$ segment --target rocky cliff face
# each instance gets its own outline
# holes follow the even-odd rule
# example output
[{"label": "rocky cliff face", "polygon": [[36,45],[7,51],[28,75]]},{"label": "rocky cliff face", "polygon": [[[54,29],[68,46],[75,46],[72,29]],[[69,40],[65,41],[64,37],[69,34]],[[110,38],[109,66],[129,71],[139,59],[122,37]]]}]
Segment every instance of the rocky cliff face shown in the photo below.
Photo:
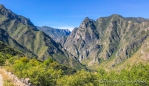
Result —
[{"label": "rocky cliff face", "polygon": [[[16,40],[17,43],[24,47],[28,50],[37,55],[39,60],[44,60],[50,56],[51,57],[60,63],[76,68],[82,68],[82,65],[77,61],[73,58],[68,58],[67,55],[51,37],[43,32],[38,30],[32,23],[29,19],[19,15],[17,15],[11,11],[7,9],[2,5],[0,5],[0,28],[6,31],[11,38],[15,40]],[[12,46],[12,44],[9,45]]]},{"label": "rocky cliff face", "polygon": [[74,29],[70,35],[68,37],[64,45],[64,48],[70,53],[74,56],[82,63],[88,66],[93,66],[94,64],[98,64],[106,60],[110,60],[109,59],[113,60],[112,64],[113,66],[120,63],[129,58],[141,47],[143,42],[148,38],[149,34],[149,21],[143,18],[135,18],[131,17],[125,18],[119,15],[118,15],[115,14],[108,17],[102,17],[96,20],[97,21],[87,18],[85,18],[79,27]]}]

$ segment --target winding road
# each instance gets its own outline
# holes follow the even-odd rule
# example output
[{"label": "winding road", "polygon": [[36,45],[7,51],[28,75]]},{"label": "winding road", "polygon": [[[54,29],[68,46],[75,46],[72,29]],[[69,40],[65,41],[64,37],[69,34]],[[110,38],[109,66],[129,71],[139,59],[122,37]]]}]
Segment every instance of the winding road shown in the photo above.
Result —
[{"label": "winding road", "polygon": [[3,79],[1,74],[0,77],[0,86],[3,86]]}]

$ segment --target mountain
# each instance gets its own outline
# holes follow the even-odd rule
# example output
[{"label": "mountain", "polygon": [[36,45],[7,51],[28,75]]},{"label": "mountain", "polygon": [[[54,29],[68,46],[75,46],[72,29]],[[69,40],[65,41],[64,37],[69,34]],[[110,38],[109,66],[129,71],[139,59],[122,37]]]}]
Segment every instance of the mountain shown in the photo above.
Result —
[{"label": "mountain", "polygon": [[[143,44],[149,44],[145,41],[148,39],[149,39],[149,20],[139,17],[138,18],[130,17],[122,17],[121,15],[113,14],[113,15],[106,17],[102,17],[96,20],[97,21],[88,18],[88,17],[85,18],[79,27],[74,29],[70,35],[68,36],[64,45],[64,48],[70,53],[78,60],[83,64],[87,66],[87,67],[94,68],[101,66],[102,67],[106,67],[110,68],[115,66],[126,61],[142,49],[141,47],[146,46]],[[133,62],[135,63],[138,61],[136,60]],[[147,57],[144,57],[144,59],[147,59]],[[146,54],[148,55],[147,52],[146,50]]]},{"label": "mountain", "polygon": [[64,37],[65,38],[69,35],[70,35],[71,32],[67,29],[58,29],[46,26],[38,27],[37,25],[37,29],[38,29],[44,32],[50,36],[53,40],[60,43],[60,41],[61,43],[63,39],[64,41]]},{"label": "mountain", "polygon": [[[67,57],[67,53],[61,49],[61,47],[48,35],[43,32],[38,30],[29,19],[24,17],[20,15],[18,15],[14,13],[10,10],[4,7],[4,5],[0,5],[0,28],[6,31],[9,35],[9,36],[15,40],[16,40],[17,43],[26,48],[30,51],[36,55],[37,55],[39,60],[44,60],[49,57],[51,57],[60,63],[65,64],[65,65],[80,69],[83,66],[74,58],[69,58]],[[12,47],[13,44],[8,44]],[[18,50],[20,50],[19,48]]]}]

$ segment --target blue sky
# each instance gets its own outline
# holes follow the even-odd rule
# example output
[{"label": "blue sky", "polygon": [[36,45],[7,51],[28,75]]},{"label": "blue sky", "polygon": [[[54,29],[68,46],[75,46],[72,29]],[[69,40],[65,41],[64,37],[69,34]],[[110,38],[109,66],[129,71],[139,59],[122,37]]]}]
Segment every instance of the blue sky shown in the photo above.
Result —
[{"label": "blue sky", "polygon": [[15,13],[21,15],[22,15],[28,18],[37,26],[49,26],[57,28],[67,29],[71,29],[71,31],[74,27],[78,27],[85,17],[88,17],[95,20],[98,18],[112,15],[113,14],[119,14],[125,17],[140,17],[149,18],[149,9],[148,11],[149,5],[149,0],[0,0],[0,4],[6,5],[5,6],[5,7],[11,10]]}]

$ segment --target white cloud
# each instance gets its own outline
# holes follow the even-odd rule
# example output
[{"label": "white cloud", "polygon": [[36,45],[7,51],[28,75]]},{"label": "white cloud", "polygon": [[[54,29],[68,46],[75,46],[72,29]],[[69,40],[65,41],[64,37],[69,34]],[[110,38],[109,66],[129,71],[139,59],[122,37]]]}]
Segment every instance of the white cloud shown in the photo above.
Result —
[{"label": "white cloud", "polygon": [[64,29],[69,29],[71,31],[76,27],[70,26],[57,26],[52,28]]}]

